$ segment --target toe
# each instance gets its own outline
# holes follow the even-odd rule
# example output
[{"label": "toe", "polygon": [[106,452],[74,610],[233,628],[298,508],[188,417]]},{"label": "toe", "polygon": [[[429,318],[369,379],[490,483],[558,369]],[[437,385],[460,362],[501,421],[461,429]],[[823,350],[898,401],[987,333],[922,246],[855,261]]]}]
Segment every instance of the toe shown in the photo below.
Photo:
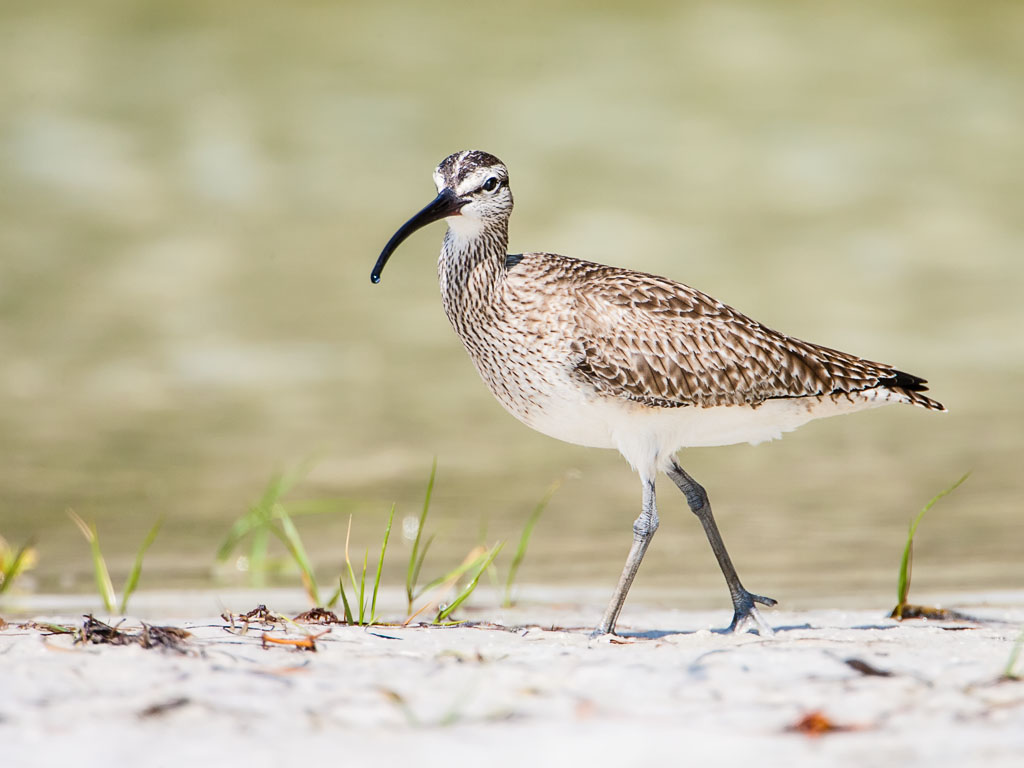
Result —
[{"label": "toe", "polygon": [[771,607],[778,603],[774,599],[750,593],[744,590],[741,594],[734,597],[734,618],[729,628],[729,632],[738,632],[746,630],[756,630],[760,636],[767,636],[774,633],[771,627],[761,616],[755,605],[759,604]]},{"label": "toe", "polygon": [[752,605],[746,611],[742,612],[737,611],[729,628],[729,632],[736,633],[747,631],[755,631],[762,637],[774,635],[774,631],[768,623],[763,619],[757,608]]}]

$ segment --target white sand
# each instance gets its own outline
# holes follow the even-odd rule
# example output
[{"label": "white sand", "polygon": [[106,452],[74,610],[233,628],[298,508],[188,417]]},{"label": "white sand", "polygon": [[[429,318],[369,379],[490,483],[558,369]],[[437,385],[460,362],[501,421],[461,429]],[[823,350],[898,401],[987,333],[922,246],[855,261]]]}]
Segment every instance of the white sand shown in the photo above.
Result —
[{"label": "white sand", "polygon": [[[82,645],[13,623],[0,633],[0,760],[3,766],[113,766],[444,765],[677,765],[1024,766],[1024,681],[999,681],[1024,620],[1024,593],[944,601],[987,621],[977,624],[890,621],[878,610],[765,612],[777,634],[728,636],[708,629],[727,620],[726,612],[682,612],[628,605],[626,630],[644,630],[624,643],[590,639],[586,630],[550,630],[551,625],[587,627],[601,614],[601,600],[568,603],[552,591],[546,604],[532,602],[513,611],[479,609],[472,618],[500,618],[508,628],[334,628],[317,642],[317,653],[261,644],[262,629],[252,626],[246,635],[228,633],[223,621],[154,621],[189,628],[189,655],[134,646]],[[851,730],[810,737],[786,729],[814,711]],[[854,657],[892,676],[868,676],[845,663]],[[255,606],[256,595],[231,596],[229,608],[240,612]],[[279,612],[297,598],[268,592]],[[301,637],[301,632],[276,630],[273,637]],[[169,704],[162,712],[144,714],[151,707]],[[131,619],[121,629],[140,626]]]}]

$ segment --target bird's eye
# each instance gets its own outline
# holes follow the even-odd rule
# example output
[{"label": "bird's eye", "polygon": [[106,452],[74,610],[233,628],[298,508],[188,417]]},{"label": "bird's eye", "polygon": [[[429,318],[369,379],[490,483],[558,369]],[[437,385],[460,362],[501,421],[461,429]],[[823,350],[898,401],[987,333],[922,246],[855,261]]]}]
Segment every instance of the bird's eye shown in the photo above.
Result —
[{"label": "bird's eye", "polygon": [[491,193],[497,190],[500,184],[499,178],[493,176],[486,179],[482,186],[482,189],[487,192]]}]

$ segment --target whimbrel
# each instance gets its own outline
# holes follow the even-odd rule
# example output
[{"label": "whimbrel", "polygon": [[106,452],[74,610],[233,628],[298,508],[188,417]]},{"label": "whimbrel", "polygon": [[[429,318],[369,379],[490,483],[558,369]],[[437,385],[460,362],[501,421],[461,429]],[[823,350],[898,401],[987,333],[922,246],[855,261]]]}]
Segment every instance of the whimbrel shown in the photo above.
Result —
[{"label": "whimbrel", "polygon": [[943,405],[923,395],[927,381],[889,366],[793,338],[765,327],[708,295],[666,278],[547,253],[507,254],[508,222],[514,205],[506,166],[492,154],[468,149],[445,158],[433,173],[438,196],[400,228],[383,249],[370,277],[375,284],[393,251],[417,229],[444,218],[448,226],[437,266],[444,310],[488,388],[514,417],[546,435],[584,446],[618,449],[641,477],[642,510],[633,524],[633,541],[620,579],[595,634],[612,633],[631,584],[659,523],[654,484],[659,471],[669,475],[701,523],[726,580],[734,610],[730,631],[753,624],[763,633],[771,632],[755,605],[773,606],[776,600],[748,592],[741,583],[718,530],[705,490],[680,466],[675,455],[681,448],[764,442],[815,419],[895,403],[907,403],[943,412]]}]

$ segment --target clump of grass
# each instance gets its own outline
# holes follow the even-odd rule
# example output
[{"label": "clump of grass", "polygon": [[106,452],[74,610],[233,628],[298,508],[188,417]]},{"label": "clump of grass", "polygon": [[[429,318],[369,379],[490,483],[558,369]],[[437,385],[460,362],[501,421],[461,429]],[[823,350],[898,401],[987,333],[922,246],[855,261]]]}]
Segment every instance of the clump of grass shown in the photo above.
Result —
[{"label": "clump of grass", "polygon": [[279,537],[299,571],[303,586],[312,603],[316,606],[321,606],[317,580],[312,566],[298,531],[284,505],[278,505],[273,512],[280,524],[280,528],[272,524],[267,529]]},{"label": "clump of grass", "polygon": [[358,595],[357,605],[358,613],[354,613],[345,590],[343,573],[339,576],[337,589],[329,601],[327,607],[331,608],[335,606],[339,598],[342,600],[345,620],[347,624],[367,625],[376,623],[376,607],[383,566],[394,518],[396,507],[393,503],[386,525],[379,558],[377,563],[371,598],[368,605],[365,596],[369,549],[364,552],[364,558],[360,579],[357,581],[349,553],[349,547],[352,519],[350,515],[345,545],[345,566],[354,595]]},{"label": "clump of grass", "polygon": [[[428,583],[414,592],[414,601],[423,595],[433,592],[443,593],[452,588],[469,572],[474,571],[470,581],[471,587],[461,595],[460,605],[475,589],[480,576],[493,562],[491,555],[491,550],[481,545],[477,545],[470,551],[459,565]],[[441,604],[441,597],[434,597],[424,603],[419,609],[410,612],[403,624],[408,625],[415,618],[436,608],[438,612],[433,621],[438,622],[440,614],[447,606]],[[496,547],[500,547],[500,543]]]},{"label": "clump of grass", "polygon": [[[437,611],[432,622],[442,623],[448,620],[454,610],[464,603],[477,587],[481,575],[492,566],[504,543],[500,542],[489,548],[482,546],[474,547],[459,565],[421,587],[417,586],[426,554],[435,538],[432,533],[421,547],[422,538],[431,503],[437,472],[437,462],[435,457],[432,465],[424,496],[424,503],[419,516],[407,567],[406,578],[407,617],[404,624],[408,624],[418,616],[435,607]],[[414,603],[422,596],[433,591],[443,592],[455,586],[468,573],[472,574],[467,583],[451,603],[442,605],[439,598],[428,600],[419,609],[414,611]]]},{"label": "clump of grass", "polygon": [[[67,514],[79,529],[91,548],[95,580],[98,592],[107,611],[113,613],[117,604],[117,598],[99,542],[98,532],[95,523],[88,523],[72,510],[68,509]],[[149,531],[137,551],[135,561],[123,588],[119,612],[125,614],[130,599],[137,587],[141,573],[145,553],[155,539],[163,523],[161,516]]]},{"label": "clump of grass", "polygon": [[1015,642],[1012,648],[1005,667],[1001,676],[1001,680],[1018,681],[1024,678],[1016,669],[1021,653],[1024,648],[1024,631],[1022,631]]},{"label": "clump of grass", "polygon": [[[285,532],[294,529],[290,516],[282,502],[282,498],[302,479],[307,475],[312,466],[312,460],[306,460],[295,467],[275,474],[269,480],[257,502],[235,521],[218,550],[216,557],[219,562],[225,562],[244,539],[249,538],[249,544],[246,565],[253,586],[264,586],[268,567],[269,540],[275,535],[283,540],[293,560],[297,560],[292,550],[305,554],[300,541],[297,546],[293,539],[289,548]],[[302,571],[301,563],[297,562]]]},{"label": "clump of grass", "polygon": [[[377,623],[377,602],[385,558],[396,511],[395,504],[390,510],[371,586],[368,581],[369,565],[369,549],[365,549],[362,564],[353,561],[350,551],[352,519],[351,515],[345,542],[345,562],[335,590],[326,604],[321,602],[314,570],[288,508],[282,499],[307,474],[310,464],[306,462],[293,470],[276,474],[269,482],[257,503],[235,522],[218,551],[218,560],[225,561],[245,538],[249,538],[251,569],[261,572],[265,570],[269,539],[274,536],[280,540],[298,569],[310,600],[317,606],[333,607],[342,602],[345,623],[362,626]],[[466,601],[476,588],[483,573],[494,570],[493,565],[505,542],[475,547],[460,564],[422,586],[419,582],[426,555],[435,539],[433,534],[423,538],[437,476],[437,463],[435,458],[429,475],[406,570],[407,624],[420,614],[436,609],[433,620],[437,624],[448,621],[454,611]],[[560,482],[553,485],[534,509],[527,521],[506,582],[506,601],[509,597],[516,574],[525,556],[533,529]],[[414,612],[414,603],[424,595],[434,591],[441,593],[455,588],[464,577],[469,579],[450,603],[442,604],[440,597],[430,599]]]},{"label": "clump of grass", "polygon": [[[491,566],[501,548],[501,542],[489,549],[477,546],[459,565],[421,587],[417,585],[427,551],[435,538],[431,534],[421,548],[422,537],[436,480],[437,465],[435,460],[432,465],[424,496],[424,503],[417,521],[417,527],[406,571],[406,595],[409,615],[406,624],[429,608],[437,606],[434,623],[444,622],[474,591],[483,572]],[[377,623],[377,600],[385,558],[397,506],[392,505],[386,525],[374,576],[371,595],[367,595],[368,583],[367,579],[369,549],[365,550],[361,569],[353,563],[350,552],[351,516],[346,537],[344,569],[338,580],[338,585],[327,607],[331,607],[341,600],[345,622],[361,626]],[[471,573],[469,581],[451,603],[441,606],[438,600],[427,601],[418,611],[413,611],[414,602],[425,594],[435,590],[439,591],[453,587],[466,573]]]},{"label": "clump of grass", "polygon": [[538,521],[551,499],[562,483],[561,479],[552,484],[530,514],[524,526],[516,552],[510,565],[505,587],[503,606],[508,608],[513,604],[511,596],[513,583],[526,554],[531,535]]},{"label": "clump of grass", "polygon": [[907,601],[910,586],[913,554],[913,539],[918,527],[926,513],[942,498],[948,495],[958,488],[969,476],[969,471],[950,486],[934,496],[920,511],[910,525],[908,536],[902,555],[898,578],[898,602],[889,617],[899,620],[906,618],[959,618],[960,614],[950,611],[911,605]]},{"label": "clump of grass", "polygon": [[[235,522],[218,551],[218,560],[225,561],[246,537],[250,539],[250,567],[259,572],[265,571],[269,539],[274,536],[279,539],[298,569],[310,600],[318,607],[322,606],[315,573],[292,517],[282,498],[308,473],[310,463],[305,462],[293,470],[276,474],[269,482],[257,503]],[[350,551],[352,519],[350,515],[345,544],[345,562],[335,590],[325,605],[332,609],[341,600],[345,623],[363,626],[377,623],[377,602],[385,557],[397,507],[391,506],[372,583],[368,583],[369,549],[365,551],[361,566],[353,562]],[[406,590],[410,614],[414,601],[424,593],[443,585],[453,586],[464,573],[478,567],[488,568],[497,554],[496,550],[485,550],[421,588],[417,586],[425,557],[434,539],[432,535],[421,546],[422,534],[429,511],[436,475],[436,459],[428,480],[425,497],[407,570]],[[445,618],[472,593],[479,578],[480,571],[474,573],[469,584],[448,608]]]},{"label": "clump of grass", "polygon": [[14,583],[20,575],[34,566],[37,560],[37,554],[34,544],[31,540],[23,545],[15,551],[1,535],[0,538],[0,594],[6,592]]},{"label": "clump of grass", "polygon": [[269,565],[269,544],[272,537],[280,541],[299,573],[304,588],[311,602],[318,607],[322,606],[315,572],[293,519],[296,514],[312,514],[339,510],[339,499],[300,502],[290,501],[285,505],[284,498],[311,470],[316,460],[311,458],[298,463],[295,467],[272,475],[258,501],[236,520],[218,549],[216,557],[219,562],[225,562],[246,538],[249,544],[246,561],[252,585],[258,587],[265,586]]},{"label": "clump of grass", "polygon": [[498,542],[479,556],[474,562],[480,563],[471,579],[463,589],[452,602],[445,606],[440,608],[438,613],[434,620],[435,625],[448,620],[453,611],[461,605],[475,590],[481,576],[492,564],[503,547],[504,542]]}]

